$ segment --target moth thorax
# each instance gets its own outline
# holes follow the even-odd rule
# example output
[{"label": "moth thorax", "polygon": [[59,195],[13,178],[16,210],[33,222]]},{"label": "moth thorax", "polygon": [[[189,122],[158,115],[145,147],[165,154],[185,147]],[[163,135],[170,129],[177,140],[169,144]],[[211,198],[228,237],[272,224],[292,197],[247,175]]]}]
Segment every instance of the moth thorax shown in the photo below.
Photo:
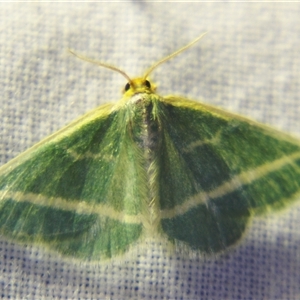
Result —
[{"label": "moth thorax", "polygon": [[153,112],[154,106],[153,101],[148,94],[138,94],[131,98],[130,105],[131,116],[130,129],[132,137],[137,146],[144,152],[147,153],[157,150],[159,145],[160,135],[160,128],[159,123],[155,116]]},{"label": "moth thorax", "polygon": [[160,132],[159,127],[158,120],[154,118],[153,113],[153,103],[151,102],[146,105],[145,105],[142,112],[142,121],[143,119],[142,126],[142,132],[141,139],[142,143],[141,146],[146,150],[152,152],[156,150],[157,150],[160,138]]}]

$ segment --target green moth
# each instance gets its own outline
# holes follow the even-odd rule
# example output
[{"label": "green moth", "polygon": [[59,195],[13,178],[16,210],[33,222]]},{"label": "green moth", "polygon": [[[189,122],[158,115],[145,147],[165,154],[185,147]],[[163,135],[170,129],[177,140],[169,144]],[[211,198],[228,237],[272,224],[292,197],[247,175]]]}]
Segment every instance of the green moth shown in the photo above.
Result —
[{"label": "green moth", "polygon": [[148,237],[167,240],[177,248],[185,248],[204,253],[217,253],[236,243],[242,236],[252,216],[280,207],[299,196],[300,184],[300,142],[268,127],[208,105],[175,96],[162,97],[155,93],[155,87],[146,79],[154,68],[194,44],[199,38],[152,66],[143,77],[131,79],[122,71],[110,65],[88,60],[119,72],[127,78],[123,98],[116,104],[105,104],[91,111],[61,130],[45,139],[5,165],[0,170],[0,234],[14,241],[43,245],[66,256],[89,260],[101,260],[127,252],[129,247]]}]

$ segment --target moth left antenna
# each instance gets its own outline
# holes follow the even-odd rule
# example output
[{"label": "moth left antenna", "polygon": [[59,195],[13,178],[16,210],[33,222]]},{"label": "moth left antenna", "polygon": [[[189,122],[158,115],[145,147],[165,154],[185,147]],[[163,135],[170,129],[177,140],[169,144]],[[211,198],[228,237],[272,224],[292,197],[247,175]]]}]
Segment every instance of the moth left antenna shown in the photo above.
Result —
[{"label": "moth left antenna", "polygon": [[68,49],[70,53],[71,53],[78,58],[83,60],[94,64],[102,67],[110,69],[119,73],[127,79],[130,84],[132,81],[132,80],[124,71],[119,68],[107,63],[95,60],[87,57],[83,55],[77,53],[71,49]]}]

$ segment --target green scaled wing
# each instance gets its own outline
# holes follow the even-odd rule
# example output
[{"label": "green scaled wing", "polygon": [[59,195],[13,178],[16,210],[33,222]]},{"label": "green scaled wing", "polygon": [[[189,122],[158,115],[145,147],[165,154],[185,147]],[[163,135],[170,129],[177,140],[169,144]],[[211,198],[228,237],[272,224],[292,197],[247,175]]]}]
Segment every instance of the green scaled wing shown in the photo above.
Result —
[{"label": "green scaled wing", "polygon": [[137,215],[141,213],[142,208],[139,200],[146,197],[145,190],[136,188],[144,184],[145,172],[140,166],[144,163],[137,147],[132,146],[128,128],[124,125],[128,116],[126,108],[114,111],[112,105],[105,105],[91,112],[57,133],[38,144],[3,167],[0,172],[0,233],[12,239],[28,243],[43,244],[57,250],[66,255],[87,259],[94,259],[110,257],[123,252],[140,236],[142,227]]},{"label": "green scaled wing", "polygon": [[161,112],[162,135],[159,178],[160,186],[160,201],[162,229],[172,241],[190,246],[192,248],[211,253],[220,251],[233,244],[241,237],[251,216],[275,208],[279,208],[299,195],[300,185],[300,142],[286,135],[254,122],[207,105],[180,98],[170,96],[165,98],[159,105]]},{"label": "green scaled wing", "polygon": [[137,79],[134,91],[128,92],[118,104],[101,106],[30,149],[0,169],[0,233],[12,240],[46,246],[65,255],[88,260],[110,258],[127,251],[130,246],[147,237],[163,237],[178,246],[209,253],[214,253],[225,249],[239,240],[252,216],[273,208],[279,208],[298,195],[300,187],[300,145],[298,141],[259,124],[205,105],[178,97],[159,97],[143,80]]}]

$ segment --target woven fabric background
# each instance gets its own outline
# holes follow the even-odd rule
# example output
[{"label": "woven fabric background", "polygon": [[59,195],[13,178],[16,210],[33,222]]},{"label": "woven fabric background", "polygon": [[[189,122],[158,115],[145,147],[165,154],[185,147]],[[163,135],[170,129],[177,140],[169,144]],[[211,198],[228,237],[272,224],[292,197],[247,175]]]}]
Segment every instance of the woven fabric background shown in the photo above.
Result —
[{"label": "woven fabric background", "polygon": [[[139,75],[154,62],[189,42],[204,32],[209,32],[197,45],[157,69],[151,77],[157,82],[160,95],[181,94],[193,99],[200,100],[249,117],[300,137],[300,3],[185,3],[133,1],[124,3],[0,3],[0,161],[2,165],[44,137],[57,130],[85,112],[101,104],[118,100],[125,81],[120,75],[79,60],[68,53],[67,48],[71,48],[89,57],[112,63],[125,70],[131,76]],[[0,297],[7,299],[257,299],[300,299],[300,203],[296,203],[280,213],[255,219],[242,242],[226,254],[210,258],[189,258],[167,252],[162,246],[149,242],[147,246],[138,248],[135,253],[107,264],[96,263],[92,264],[61,260],[57,256],[37,247],[15,244],[0,237]]]}]

